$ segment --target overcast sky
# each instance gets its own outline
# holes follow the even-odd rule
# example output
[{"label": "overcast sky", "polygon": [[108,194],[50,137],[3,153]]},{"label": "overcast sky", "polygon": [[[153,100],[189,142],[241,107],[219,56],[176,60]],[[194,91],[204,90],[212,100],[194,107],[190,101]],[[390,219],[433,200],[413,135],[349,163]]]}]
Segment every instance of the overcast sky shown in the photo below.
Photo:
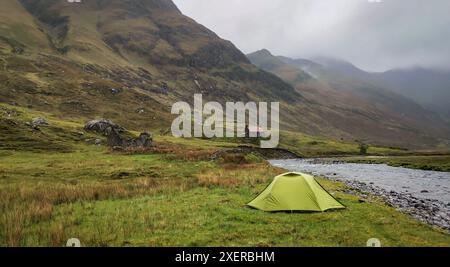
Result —
[{"label": "overcast sky", "polygon": [[328,56],[347,60],[366,70],[381,71],[393,68],[418,66],[443,68],[450,69],[450,0],[384,0],[380,3],[372,3],[368,0],[174,0],[181,11],[212,30],[222,37],[231,41],[246,54],[265,47],[277,55],[310,58],[316,56]]}]

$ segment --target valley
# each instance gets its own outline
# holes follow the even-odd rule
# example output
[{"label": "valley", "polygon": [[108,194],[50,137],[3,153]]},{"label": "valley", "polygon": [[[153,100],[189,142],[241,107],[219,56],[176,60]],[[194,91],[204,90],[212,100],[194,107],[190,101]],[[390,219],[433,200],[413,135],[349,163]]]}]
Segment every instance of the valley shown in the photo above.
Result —
[{"label": "valley", "polygon": [[[376,74],[366,72],[347,62],[327,58],[297,59],[274,55],[266,49],[246,55],[231,42],[182,13],[171,0],[87,0],[80,2],[52,0],[2,0],[0,11],[0,247],[44,246],[62,247],[69,238],[78,238],[83,246],[95,247],[122,246],[205,246],[280,247],[365,246],[369,238],[378,237],[385,246],[450,246],[450,236],[446,227],[419,220],[373,192],[364,193],[341,180],[334,180],[323,174],[316,174],[318,183],[345,206],[346,210],[318,213],[265,213],[245,206],[277,176],[288,169],[270,164],[269,160],[299,158],[303,159],[332,158],[342,162],[363,164],[369,163],[443,172],[449,172],[450,130],[445,102],[446,75],[419,71],[423,80],[439,80],[430,87],[432,99],[426,99],[413,73],[396,70]],[[279,147],[272,149],[261,149],[261,138],[206,138],[175,138],[170,126],[177,116],[171,110],[174,103],[182,101],[193,107],[195,94],[201,94],[204,102],[216,102],[224,107],[226,102],[278,102],[280,106],[279,123]],[[112,125],[96,131],[99,122]],[[437,98],[441,99],[435,109],[431,103]]]}]

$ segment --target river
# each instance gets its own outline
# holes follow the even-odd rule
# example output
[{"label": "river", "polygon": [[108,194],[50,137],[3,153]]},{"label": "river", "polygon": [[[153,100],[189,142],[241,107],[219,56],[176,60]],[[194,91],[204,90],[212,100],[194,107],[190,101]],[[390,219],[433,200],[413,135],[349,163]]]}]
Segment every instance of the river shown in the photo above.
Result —
[{"label": "river", "polygon": [[400,193],[407,193],[420,199],[434,199],[446,203],[450,203],[450,173],[446,172],[442,172],[418,170],[398,167],[393,167],[383,164],[343,163],[328,159],[292,159],[288,160],[271,160],[270,163],[275,166],[284,168],[290,171],[305,172],[317,176],[321,176],[336,180],[349,181],[355,180],[381,188],[387,191],[394,191]]}]

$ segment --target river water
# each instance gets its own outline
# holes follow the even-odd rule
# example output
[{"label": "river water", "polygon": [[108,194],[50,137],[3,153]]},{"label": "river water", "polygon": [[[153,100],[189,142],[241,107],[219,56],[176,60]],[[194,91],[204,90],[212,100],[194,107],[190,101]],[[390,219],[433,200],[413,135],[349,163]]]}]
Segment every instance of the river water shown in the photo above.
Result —
[{"label": "river water", "polygon": [[349,181],[358,181],[378,187],[388,191],[394,191],[400,193],[408,193],[417,198],[424,199],[438,200],[444,203],[450,203],[450,173],[444,172],[417,170],[398,167],[392,167],[385,164],[340,163],[329,159],[292,159],[288,160],[271,160],[270,163],[274,166],[284,168],[291,171],[308,173],[317,176],[321,176],[336,180]]}]

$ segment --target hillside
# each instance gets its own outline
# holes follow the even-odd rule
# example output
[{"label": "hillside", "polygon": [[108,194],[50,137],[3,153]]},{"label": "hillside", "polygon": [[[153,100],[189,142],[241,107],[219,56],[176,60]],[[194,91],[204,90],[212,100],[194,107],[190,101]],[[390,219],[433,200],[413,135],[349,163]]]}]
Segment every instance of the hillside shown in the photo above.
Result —
[{"label": "hillside", "polygon": [[[315,77],[333,84],[338,89],[353,88],[348,79],[359,81],[366,84],[385,94],[398,99],[401,96],[415,102],[425,109],[434,113],[447,122],[450,114],[448,103],[450,103],[450,72],[443,70],[429,69],[420,67],[416,67],[403,69],[394,69],[383,72],[367,72],[346,61],[322,57],[313,58],[313,61],[304,59],[292,59],[280,56],[279,59],[290,65],[295,66]],[[392,92],[398,95],[393,97]],[[422,109],[416,110],[422,112]]]},{"label": "hillside", "polygon": [[420,104],[427,109],[437,113],[450,124],[450,89],[450,72],[442,70],[436,70],[417,67],[418,68],[402,69],[396,69],[381,73],[374,74],[375,78],[381,83],[398,93],[412,99]]},{"label": "hillside", "polygon": [[[326,124],[330,124],[338,130],[356,138],[383,143],[390,139],[392,143],[399,145],[406,142],[412,147],[421,143],[432,144],[434,138],[441,139],[441,143],[446,143],[448,128],[442,120],[433,113],[426,110],[411,99],[391,91],[378,83],[372,82],[370,74],[365,72],[346,62],[322,58],[315,61],[304,59],[292,59],[280,56],[274,56],[266,49],[247,55],[251,62],[265,70],[276,75],[292,85],[305,97],[307,105],[313,109],[315,114]],[[395,140],[398,136],[403,140]]]},{"label": "hillside", "polygon": [[36,1],[5,0],[5,7],[0,10],[1,35],[0,44],[0,57],[2,65],[0,72],[0,101],[50,112],[63,116],[88,118],[107,117],[134,129],[165,129],[171,125],[170,106],[179,99],[192,102],[194,93],[203,93],[205,98],[223,102],[229,100],[278,100],[291,103],[301,100],[301,96],[291,87],[275,76],[262,71],[250,64],[246,57],[229,42],[221,39],[212,32],[182,14],[170,0],[125,1],[113,0],[96,0],[73,3],[52,0]]},{"label": "hillside", "polygon": [[[338,91],[349,94],[370,102],[377,104],[377,108],[389,111],[386,118],[401,114],[412,123],[427,123],[428,127],[435,128],[443,128],[439,126],[443,121],[434,114],[424,109],[420,102],[416,102],[414,98],[410,94],[406,93],[402,94],[386,83],[381,82],[376,73],[369,73],[358,68],[351,63],[335,59],[320,57],[316,58],[312,61],[301,59],[294,60],[286,57],[280,57],[282,61],[289,65],[302,70],[307,70],[319,81]],[[422,84],[431,84],[431,81],[422,81]]]}]

